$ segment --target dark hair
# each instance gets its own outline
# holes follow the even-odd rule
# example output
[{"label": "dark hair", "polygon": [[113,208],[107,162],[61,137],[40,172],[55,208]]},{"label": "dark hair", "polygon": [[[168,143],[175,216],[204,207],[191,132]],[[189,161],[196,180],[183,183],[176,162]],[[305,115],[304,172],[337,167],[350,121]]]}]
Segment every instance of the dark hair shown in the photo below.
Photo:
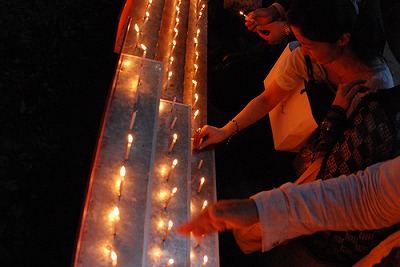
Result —
[{"label": "dark hair", "polygon": [[347,32],[351,34],[349,47],[358,58],[367,62],[381,55],[381,50],[378,39],[378,24],[376,20],[377,15],[374,16],[365,10],[360,8],[359,14],[356,14],[356,10],[353,4],[350,0],[293,0],[289,10],[287,20],[289,24],[299,28],[303,36],[311,40],[319,42],[335,43],[339,39],[341,35]]}]

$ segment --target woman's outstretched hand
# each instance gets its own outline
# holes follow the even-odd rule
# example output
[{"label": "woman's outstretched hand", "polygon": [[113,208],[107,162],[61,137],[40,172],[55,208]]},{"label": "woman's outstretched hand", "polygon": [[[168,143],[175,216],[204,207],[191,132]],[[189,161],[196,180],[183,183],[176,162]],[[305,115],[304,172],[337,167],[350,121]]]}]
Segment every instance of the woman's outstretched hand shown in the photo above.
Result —
[{"label": "woman's outstretched hand", "polygon": [[361,85],[367,81],[365,80],[360,80],[362,79],[345,84],[340,84],[334,100],[332,105],[336,105],[341,107],[342,108],[346,111],[348,110],[355,95],[358,93],[366,92],[369,88],[365,86]]},{"label": "woman's outstretched hand", "polygon": [[247,227],[259,222],[259,218],[257,208],[255,202],[251,199],[234,199],[230,200],[222,200],[207,208],[201,211],[199,215],[193,219],[176,227],[176,232],[182,235],[189,235],[191,231],[195,237],[199,237],[210,234],[214,232]]},{"label": "woman's outstretched hand", "polygon": [[223,128],[219,128],[207,125],[206,125],[196,132],[196,134],[192,137],[194,138],[193,143],[194,150],[195,149],[202,149],[209,145],[220,142],[224,140],[228,137]]}]

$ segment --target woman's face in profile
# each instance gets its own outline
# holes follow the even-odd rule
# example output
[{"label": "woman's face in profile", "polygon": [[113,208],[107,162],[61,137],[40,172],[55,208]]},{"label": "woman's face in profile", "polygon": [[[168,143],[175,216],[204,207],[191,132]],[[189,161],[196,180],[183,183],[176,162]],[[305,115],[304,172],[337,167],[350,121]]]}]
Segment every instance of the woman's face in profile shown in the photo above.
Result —
[{"label": "woman's face in profile", "polygon": [[335,43],[319,42],[311,40],[303,36],[299,28],[295,26],[292,26],[291,29],[296,38],[300,42],[302,49],[302,53],[309,56],[313,60],[319,64],[323,64],[322,65],[331,63],[337,59],[342,53],[343,47]]}]

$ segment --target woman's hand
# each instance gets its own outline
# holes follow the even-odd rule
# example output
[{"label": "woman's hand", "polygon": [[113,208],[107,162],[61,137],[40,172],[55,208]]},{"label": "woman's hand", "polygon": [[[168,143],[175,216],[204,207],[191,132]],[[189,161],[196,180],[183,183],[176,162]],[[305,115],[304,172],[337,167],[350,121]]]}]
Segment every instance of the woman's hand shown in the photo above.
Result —
[{"label": "woman's hand", "polygon": [[223,128],[219,128],[207,125],[205,125],[202,129],[198,130],[196,134],[192,137],[194,138],[193,145],[195,150],[196,148],[200,149],[200,150],[204,148],[209,145],[220,142],[226,139],[228,136],[224,129]]},{"label": "woman's hand", "polygon": [[255,202],[251,199],[247,199],[243,200],[222,200],[200,212],[198,216],[191,220],[177,227],[176,231],[183,235],[189,235],[191,231],[197,238],[214,232],[247,227],[259,222],[258,211]]},{"label": "woman's hand", "polygon": [[285,41],[287,37],[285,33],[285,26],[286,22],[281,21],[277,21],[264,25],[260,25],[256,27],[256,30],[260,37],[268,42],[268,44],[272,45],[276,45],[281,43]]},{"label": "woman's hand", "polygon": [[332,105],[336,105],[341,107],[342,108],[346,111],[347,111],[351,104],[352,100],[356,94],[362,92],[366,92],[369,88],[365,86],[361,85],[367,81],[365,80],[355,80],[355,81],[345,84],[340,84],[334,100]]},{"label": "woman's hand", "polygon": [[265,25],[270,23],[276,19],[279,15],[278,11],[274,8],[259,8],[249,13],[246,18],[245,25],[250,31],[255,31],[255,28],[260,25]]}]

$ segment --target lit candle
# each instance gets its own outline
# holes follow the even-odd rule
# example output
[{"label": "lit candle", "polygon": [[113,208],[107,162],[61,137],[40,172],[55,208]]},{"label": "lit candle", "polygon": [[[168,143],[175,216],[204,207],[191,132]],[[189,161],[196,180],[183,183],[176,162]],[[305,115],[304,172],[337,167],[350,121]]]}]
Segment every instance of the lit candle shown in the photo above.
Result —
[{"label": "lit candle", "polygon": [[175,28],[173,29],[175,33],[174,38],[175,40],[176,38],[177,37],[179,32],[177,28],[173,27]]},{"label": "lit candle", "polygon": [[174,96],[171,109],[171,113],[172,113],[174,106],[176,102],[176,96]]},{"label": "lit candle", "polygon": [[196,110],[194,114],[193,119],[196,119],[197,115],[198,117],[199,111],[200,110]]},{"label": "lit candle", "polygon": [[205,4],[203,4],[200,10],[200,13],[202,13],[202,11],[205,7]]},{"label": "lit candle", "polygon": [[198,51],[195,51],[195,61],[197,61],[197,60],[199,56],[199,55]]},{"label": "lit candle", "polygon": [[205,209],[208,203],[206,199],[203,203],[202,209],[201,210]]},{"label": "lit candle", "polygon": [[175,27],[177,27],[178,26],[180,21],[179,18],[176,18],[176,23]]},{"label": "lit candle", "polygon": [[149,0],[148,3],[148,5],[146,6],[150,7],[152,3],[152,0]]},{"label": "lit candle", "polygon": [[136,48],[138,46],[139,40],[140,30],[138,24],[135,24],[134,29],[135,27],[136,35]]},{"label": "lit candle", "polygon": [[197,48],[198,44],[198,40],[195,36],[194,38],[194,42],[195,46],[194,44],[195,48]]},{"label": "lit candle", "polygon": [[200,33],[200,29],[197,29],[196,33],[197,37],[198,37]]},{"label": "lit candle", "polygon": [[143,24],[148,20],[150,15],[148,11],[146,11]]},{"label": "lit candle", "polygon": [[166,202],[164,209],[165,210],[166,210],[172,198],[177,191],[177,187],[174,187],[173,190],[172,190],[170,195]]},{"label": "lit candle", "polygon": [[245,17],[246,19],[247,17],[248,16],[243,13],[245,12],[240,11],[239,14]]},{"label": "lit candle", "polygon": [[203,260],[202,267],[205,267],[208,261],[208,258],[206,254],[203,258]]},{"label": "lit candle", "polygon": [[171,66],[174,60],[174,57],[172,55],[170,58],[170,64]]},{"label": "lit candle", "polygon": [[194,75],[196,75],[198,68],[198,66],[195,62],[194,67]]},{"label": "lit candle", "polygon": [[163,243],[167,238],[168,236],[170,231],[171,231],[173,224],[174,223],[170,220],[169,219],[168,227],[164,237],[162,241]]},{"label": "lit candle", "polygon": [[203,176],[200,180],[200,183],[198,188],[197,193],[200,193],[201,190],[205,181],[205,179]]},{"label": "lit candle", "polygon": [[133,137],[130,133],[128,136],[128,143],[126,149],[125,156],[125,160],[128,160],[130,151],[132,145],[133,139]]},{"label": "lit candle", "polygon": [[179,6],[176,6],[176,12],[178,16],[180,11],[180,10]]},{"label": "lit candle", "polygon": [[124,166],[122,166],[119,173],[120,176],[119,181],[119,197],[121,197],[122,193],[124,179],[126,172],[126,170]]},{"label": "lit candle", "polygon": [[202,12],[200,11],[199,13],[198,20],[200,20],[202,16]]},{"label": "lit candle", "polygon": [[170,127],[171,131],[173,129],[175,124],[177,120],[177,116],[175,116]]},{"label": "lit candle", "polygon": [[198,165],[197,170],[201,170],[199,169],[201,168],[203,163],[203,159],[201,159]]},{"label": "lit candle", "polygon": [[195,99],[193,105],[194,106],[195,106],[198,100],[198,95],[196,92],[194,96]]},{"label": "lit candle", "polygon": [[197,81],[193,79],[192,81],[193,85],[193,91],[195,91],[197,86]]},{"label": "lit candle", "polygon": [[167,180],[166,181],[168,182],[171,175],[174,169],[178,162],[177,158],[176,160],[175,158],[174,160],[169,171],[167,176]]},{"label": "lit candle", "polygon": [[172,266],[172,265],[174,262],[174,260],[172,259],[170,259],[167,264],[166,267],[168,267]]},{"label": "lit candle", "polygon": [[[131,121],[129,126],[129,130],[132,130],[136,117],[137,111],[136,109],[132,114]],[[138,89],[137,91],[139,91]]]},{"label": "lit candle", "polygon": [[173,45],[171,49],[171,53],[172,53],[176,45],[176,40],[173,40],[172,43]]},{"label": "lit candle", "polygon": [[113,251],[111,252],[111,256],[112,266],[115,267],[117,264],[117,255],[115,251]]},{"label": "lit candle", "polygon": [[110,216],[112,221],[114,225],[114,233],[112,234],[116,235],[118,226],[118,222],[120,219],[120,215],[119,217],[120,213],[119,208],[116,206],[115,206],[111,214],[111,216]]},{"label": "lit candle", "polygon": [[141,57],[145,58],[147,53],[147,47],[143,44],[141,44],[141,48],[143,49],[143,56]]},{"label": "lit candle", "polygon": [[[170,70],[168,73],[168,82],[173,74],[172,70],[171,72]],[[176,97],[175,98],[176,100]]]}]

